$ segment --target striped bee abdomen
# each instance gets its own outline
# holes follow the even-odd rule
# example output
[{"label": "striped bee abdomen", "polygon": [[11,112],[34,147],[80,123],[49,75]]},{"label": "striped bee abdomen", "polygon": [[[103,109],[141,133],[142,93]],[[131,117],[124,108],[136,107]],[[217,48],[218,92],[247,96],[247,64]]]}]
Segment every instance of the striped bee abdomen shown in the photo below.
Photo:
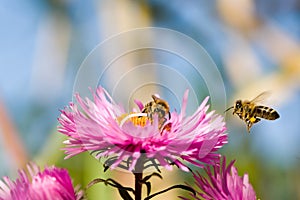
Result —
[{"label": "striped bee abdomen", "polygon": [[274,120],[279,118],[280,117],[277,111],[269,107],[263,106],[256,106],[254,110],[254,112],[253,112],[256,117],[263,118],[269,120]]}]

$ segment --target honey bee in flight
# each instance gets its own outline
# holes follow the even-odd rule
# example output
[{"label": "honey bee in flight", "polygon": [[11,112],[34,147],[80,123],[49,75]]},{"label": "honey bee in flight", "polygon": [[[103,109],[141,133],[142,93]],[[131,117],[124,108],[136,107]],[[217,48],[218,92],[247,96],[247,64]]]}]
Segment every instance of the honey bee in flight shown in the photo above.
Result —
[{"label": "honey bee in flight", "polygon": [[279,118],[280,117],[277,111],[272,108],[266,106],[258,105],[256,104],[264,100],[270,94],[267,92],[263,92],[250,101],[246,100],[242,101],[243,100],[237,100],[234,105],[234,106],[229,107],[225,112],[230,111],[228,110],[233,109],[233,115],[236,114],[246,123],[248,132],[250,133],[250,128],[251,130],[252,125],[260,121],[262,119],[261,118],[269,120],[275,120]]},{"label": "honey bee in flight", "polygon": [[154,95],[152,95],[153,101],[150,102],[145,105],[142,111],[142,113],[147,113],[147,117],[149,118],[152,123],[153,119],[153,115],[157,113],[159,125],[159,129],[161,129],[161,128],[167,120],[166,115],[170,120],[171,116],[169,109],[170,110],[168,102],[162,99],[161,99]]}]

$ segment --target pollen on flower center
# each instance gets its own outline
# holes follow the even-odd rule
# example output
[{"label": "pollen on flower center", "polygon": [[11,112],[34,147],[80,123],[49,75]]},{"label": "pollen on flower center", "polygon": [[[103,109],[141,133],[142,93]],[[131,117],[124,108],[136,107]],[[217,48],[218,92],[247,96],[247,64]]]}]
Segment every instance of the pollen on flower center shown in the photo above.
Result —
[{"label": "pollen on flower center", "polygon": [[117,120],[119,123],[120,127],[122,127],[126,121],[130,120],[135,126],[140,126],[144,127],[146,124],[148,120],[147,113],[131,113],[129,114],[124,114],[117,118]]}]

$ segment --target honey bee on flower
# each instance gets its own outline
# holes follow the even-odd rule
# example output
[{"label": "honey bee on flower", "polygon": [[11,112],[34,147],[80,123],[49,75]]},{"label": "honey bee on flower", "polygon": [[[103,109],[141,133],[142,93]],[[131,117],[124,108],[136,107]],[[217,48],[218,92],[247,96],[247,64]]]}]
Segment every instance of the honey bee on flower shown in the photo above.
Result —
[{"label": "honey bee on flower", "polygon": [[[131,171],[137,171],[138,166],[150,167],[155,166],[156,169],[160,166],[171,170],[172,166],[175,165],[185,171],[190,171],[185,162],[201,167],[206,163],[214,163],[219,157],[217,150],[227,143],[227,137],[225,123],[222,116],[213,113],[213,111],[207,112],[209,107],[207,104],[209,98],[205,98],[193,115],[189,116],[185,115],[185,110],[188,98],[188,90],[183,96],[181,112],[179,114],[175,111],[171,112],[168,103],[164,100],[154,95],[152,97],[153,101],[145,104],[137,100],[135,102],[141,110],[132,112],[125,112],[123,107],[116,103],[104,88],[99,87],[93,94],[93,99],[83,99],[78,93],[76,96],[77,103],[71,103],[68,107],[61,111],[61,115],[59,118],[60,125],[58,128],[59,132],[68,136],[64,150],[68,158],[86,151],[90,151],[98,159],[102,158],[105,159],[104,166],[112,169],[119,167]],[[143,164],[139,158],[143,158]],[[209,146],[211,149],[203,148]]]}]

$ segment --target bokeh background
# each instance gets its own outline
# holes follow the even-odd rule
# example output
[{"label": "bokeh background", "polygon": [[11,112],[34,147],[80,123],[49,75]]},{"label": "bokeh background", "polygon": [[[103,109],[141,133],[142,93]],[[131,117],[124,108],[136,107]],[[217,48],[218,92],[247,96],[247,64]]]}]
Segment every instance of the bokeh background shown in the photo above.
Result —
[{"label": "bokeh background", "polygon": [[[113,1],[109,0],[93,1],[73,0],[48,0],[34,1],[0,0],[0,175],[16,176],[17,169],[23,167],[30,159],[43,166],[55,164],[69,169],[75,183],[84,186],[95,177],[116,177],[129,186],[134,178],[129,174],[125,175],[118,171],[103,173],[102,164],[85,153],[68,160],[63,160],[62,142],[65,138],[56,132],[58,112],[72,100],[73,86],[78,69],[86,56],[101,42],[110,37],[123,31],[150,26],[167,28],[178,31],[194,39],[204,47],[216,64],[225,83],[228,107],[232,105],[237,98],[251,99],[264,90],[272,91],[268,104],[275,108],[281,115],[281,119],[270,122],[264,121],[252,127],[251,134],[247,133],[244,123],[230,114],[226,115],[229,138],[229,143],[220,151],[230,159],[235,159],[240,174],[248,173],[259,199],[300,199],[300,129],[300,0],[295,0],[219,0],[209,1],[199,0],[183,1],[178,0],[168,1],[150,0],[146,1],[128,0]],[[172,173],[163,171],[164,181],[157,181],[156,191],[171,184],[192,180],[190,175],[174,169]],[[97,185],[87,191],[89,199],[98,199],[97,197],[117,199],[116,191],[103,185]],[[147,75],[162,77],[156,71]],[[209,95],[204,88],[202,96]],[[178,191],[172,193],[175,199]],[[199,91],[203,91],[200,84]]]}]

